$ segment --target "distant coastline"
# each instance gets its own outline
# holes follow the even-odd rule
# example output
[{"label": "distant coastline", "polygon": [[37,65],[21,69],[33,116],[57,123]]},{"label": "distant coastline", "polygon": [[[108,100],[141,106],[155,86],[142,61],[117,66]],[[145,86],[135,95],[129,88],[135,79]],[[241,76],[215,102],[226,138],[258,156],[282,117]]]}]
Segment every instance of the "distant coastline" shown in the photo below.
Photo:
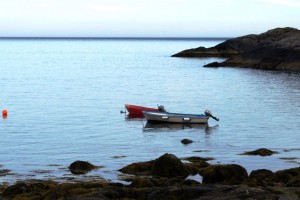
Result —
[{"label": "distant coastline", "polygon": [[253,34],[239,37],[227,40],[213,47],[208,48],[202,47],[184,50],[172,56],[175,57],[195,57],[202,58],[217,57],[226,58],[226,60],[222,62],[214,62],[206,65],[203,67],[239,67],[269,70],[289,71],[300,72],[300,50],[299,46],[300,34],[300,30],[293,28],[287,27],[285,28],[276,28],[257,35]]}]

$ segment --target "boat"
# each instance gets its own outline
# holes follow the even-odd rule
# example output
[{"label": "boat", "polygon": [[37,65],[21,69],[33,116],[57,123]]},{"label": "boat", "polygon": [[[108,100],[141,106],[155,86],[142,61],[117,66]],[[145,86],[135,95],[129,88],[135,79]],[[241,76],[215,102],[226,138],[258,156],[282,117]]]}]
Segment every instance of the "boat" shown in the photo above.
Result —
[{"label": "boat", "polygon": [[142,111],[144,115],[148,122],[153,123],[171,123],[190,124],[207,124],[210,117],[218,121],[219,119],[211,114],[211,112],[206,110],[205,113],[206,114],[191,114],[171,113],[167,112],[151,111]]},{"label": "boat", "polygon": [[164,107],[162,106],[158,106],[158,108],[153,108],[141,106],[129,104],[125,104],[125,107],[129,114],[129,116],[136,117],[141,117],[143,118],[144,116],[142,112],[143,111],[154,111],[156,112],[165,111]]}]

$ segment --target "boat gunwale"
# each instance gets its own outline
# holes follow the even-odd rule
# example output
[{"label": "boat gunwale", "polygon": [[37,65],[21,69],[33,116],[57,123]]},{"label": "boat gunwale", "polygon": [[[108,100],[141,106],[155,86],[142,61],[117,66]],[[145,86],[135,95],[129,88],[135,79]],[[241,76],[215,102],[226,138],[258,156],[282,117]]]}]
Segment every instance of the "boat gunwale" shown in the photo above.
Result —
[{"label": "boat gunwale", "polygon": [[178,116],[179,117],[197,118],[206,118],[208,119],[209,117],[203,114],[190,114],[174,113],[167,112],[153,111],[142,111],[144,115],[144,113],[146,114],[151,113],[149,114],[153,113],[153,115],[162,116],[167,116],[172,117],[174,118]]},{"label": "boat gunwale", "polygon": [[156,120],[147,120],[147,122],[154,124],[207,124],[207,120],[206,122],[183,122],[185,121],[181,122],[166,121]]}]

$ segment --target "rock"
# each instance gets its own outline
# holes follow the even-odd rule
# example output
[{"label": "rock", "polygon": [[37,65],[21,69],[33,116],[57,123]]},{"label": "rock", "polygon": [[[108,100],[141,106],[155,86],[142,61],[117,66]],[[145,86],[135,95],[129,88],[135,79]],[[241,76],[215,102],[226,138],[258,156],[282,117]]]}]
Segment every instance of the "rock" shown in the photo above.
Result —
[{"label": "rock", "polygon": [[150,179],[146,178],[138,178],[134,179],[130,185],[132,187],[141,188],[150,187],[154,187],[154,185]]},{"label": "rock", "polygon": [[204,168],[208,167],[210,165],[207,162],[203,161],[198,161],[200,162],[192,163],[186,163],[184,164],[188,170],[191,175],[196,175],[200,173],[202,172],[200,171]]},{"label": "rock", "polygon": [[182,185],[190,186],[201,185],[201,183],[199,183],[199,182],[195,180],[187,179],[188,180],[184,180],[182,183]]},{"label": "rock", "polygon": [[279,152],[273,151],[265,148],[261,148],[253,151],[245,152],[239,155],[253,155],[266,156],[270,156],[274,154],[276,154]]},{"label": "rock", "polygon": [[71,173],[76,174],[85,174],[96,168],[97,168],[97,167],[88,162],[84,161],[77,161],[73,162],[69,167],[69,171],[70,169]]},{"label": "rock", "polygon": [[31,191],[27,183],[23,182],[19,182],[21,183],[18,183],[14,185],[10,186],[3,191],[3,196],[6,197],[12,197],[16,195],[23,194],[25,194],[31,192]]},{"label": "rock", "polygon": [[182,177],[184,178],[188,176],[189,174],[188,170],[185,166],[181,161],[180,159],[175,156],[176,155],[166,153],[154,161],[154,163],[152,169],[151,174],[155,176],[168,177]]},{"label": "rock", "polygon": [[272,192],[258,188],[251,188],[240,186],[185,186],[187,187],[166,188],[162,188],[158,190],[154,190],[149,194],[147,199],[151,200],[158,199],[165,199],[180,200],[189,199],[206,200],[210,199],[221,200],[242,200],[249,199],[247,200],[253,199],[274,200],[278,198],[278,194],[272,194]]},{"label": "rock", "polygon": [[208,187],[188,186],[184,187],[176,187],[171,189],[169,188],[163,188],[159,190],[156,190],[151,193],[150,194],[148,199],[151,200],[159,199],[166,200],[177,200],[192,199],[196,199],[201,197],[214,191],[213,190],[213,189]]},{"label": "rock", "polygon": [[262,178],[274,176],[274,174],[271,170],[263,169],[257,169],[259,170],[254,170],[250,173],[249,178]]},{"label": "rock", "polygon": [[287,184],[291,187],[293,186],[298,187],[299,182],[300,178],[300,167],[296,167],[296,168],[287,169],[283,170],[278,170],[280,171],[275,172],[275,176],[277,181]]},{"label": "rock", "polygon": [[214,184],[216,183],[221,184],[226,184],[230,185],[239,184],[243,181],[248,178],[248,175],[246,169],[239,165],[234,164],[230,164],[228,165],[211,165],[207,167],[202,170],[201,174],[203,178],[203,183]]},{"label": "rock", "polygon": [[[288,188],[284,187],[260,187],[256,188],[243,185],[227,186],[229,185],[206,185],[200,184],[194,181],[184,181],[180,179],[171,185],[161,183],[152,187],[150,182],[154,182],[154,179],[137,181],[136,187],[132,185],[130,186],[108,182],[87,182],[65,183],[59,183],[44,181],[33,181],[18,183],[11,186],[7,186],[2,192],[0,189],[0,199],[43,199],[47,200],[54,199],[94,200],[119,199],[147,199],[151,200],[158,199],[172,199],[176,200],[185,199],[214,199],[231,200],[258,199],[271,200],[280,199],[284,200],[291,199],[299,199],[300,189],[299,187],[292,187]],[[169,178],[162,178],[161,182],[165,182],[171,179]]]},{"label": "rock", "polygon": [[209,157],[205,157],[191,156],[193,157],[187,157],[182,159],[185,160],[186,160],[193,163],[196,163],[204,161],[214,160],[214,158]]},{"label": "rock", "polygon": [[296,167],[298,168],[284,169],[286,170],[280,170],[274,173],[272,171],[264,169],[255,170],[251,172],[247,181],[246,182],[249,186],[253,186],[257,187],[258,186],[262,186],[264,187],[269,186],[284,185],[288,187],[300,187],[300,167]]},{"label": "rock", "polygon": [[192,49],[185,50],[174,55],[171,56],[174,57],[219,57],[223,58],[230,57],[234,55],[238,55],[238,51],[231,49],[230,51],[228,47],[224,47],[220,45],[219,47],[215,46],[217,47],[210,48],[200,47]]},{"label": "rock", "polygon": [[143,175],[152,175],[165,177],[176,176],[182,176],[184,177],[190,174],[195,175],[199,173],[199,170],[210,165],[205,161],[207,160],[211,160],[214,158],[208,158],[194,157],[184,158],[184,160],[187,160],[193,163],[183,163],[175,156],[171,154],[166,154],[155,160],[143,162],[135,163],[133,163],[118,170],[119,171],[123,173],[136,175],[140,176]]},{"label": "rock", "polygon": [[177,186],[182,184],[184,180],[182,177],[166,177],[152,176],[147,178],[150,179],[154,186],[155,187],[166,187]]},{"label": "rock", "polygon": [[210,164],[205,161],[212,160],[214,159],[209,157],[204,158],[202,157],[193,156],[191,157],[183,158],[183,160],[186,160],[192,163],[185,163],[185,165],[188,169],[190,173],[190,174],[195,175],[202,172],[200,171],[204,168],[210,166],[208,165]]},{"label": "rock", "polygon": [[184,139],[180,141],[182,142],[181,143],[186,145],[192,143],[193,141],[189,139]]},{"label": "rock", "polygon": [[204,67],[218,67],[223,66],[218,62],[214,62],[204,65]]},{"label": "rock", "polygon": [[286,186],[289,187],[299,187],[300,189],[300,178],[298,177],[296,178],[294,178],[287,182]]},{"label": "rock", "polygon": [[0,177],[3,176],[4,176],[8,175],[11,171],[12,170],[6,169],[1,169],[0,172]]},{"label": "rock", "polygon": [[264,186],[262,187],[269,186],[273,186],[275,182],[275,177],[273,172],[269,170],[265,169],[257,169],[259,170],[254,170],[251,172],[247,181],[247,184],[250,186]]},{"label": "rock", "polygon": [[150,175],[154,161],[149,161],[145,162],[133,163],[118,170],[121,171],[123,173],[129,174],[140,175]]},{"label": "rock", "polygon": [[216,57],[229,58],[221,63],[215,62],[204,66],[209,67],[218,67],[222,66],[256,68],[259,69],[273,70],[300,71],[300,31],[296,28],[279,28],[273,29],[261,34],[256,35],[252,34],[227,40],[213,47],[208,48],[200,47],[198,48],[185,50],[174,55],[176,57]]}]

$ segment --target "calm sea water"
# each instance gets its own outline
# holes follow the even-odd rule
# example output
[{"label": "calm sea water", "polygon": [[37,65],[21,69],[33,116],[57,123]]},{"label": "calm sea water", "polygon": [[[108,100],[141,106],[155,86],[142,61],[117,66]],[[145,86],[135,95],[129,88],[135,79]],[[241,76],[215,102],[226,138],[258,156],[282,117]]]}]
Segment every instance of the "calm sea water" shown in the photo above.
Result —
[{"label": "calm sea water", "polygon": [[[242,165],[249,170],[264,168],[275,170],[299,166],[300,160],[300,74],[233,68],[205,68],[201,66],[218,59],[199,59],[175,58],[170,56],[182,50],[201,46],[210,47],[222,42],[222,40],[202,40],[0,40],[0,109],[8,109],[8,118],[0,120],[0,170],[8,169],[12,170],[10,175],[0,177],[0,182],[11,182],[29,178],[58,179],[62,178],[73,179],[97,176],[116,181],[118,174],[117,170],[131,163],[154,159],[166,153],[172,153],[181,158],[191,156],[214,157],[213,163],[234,163]],[[154,107],[158,104],[163,104],[168,111],[188,113],[203,113],[205,109],[211,110],[213,114],[220,118],[219,122],[210,120],[208,126],[190,127],[186,126],[144,127],[146,122],[140,119],[129,119],[119,111],[124,109],[125,103]],[[67,168],[75,160],[84,160],[104,167],[85,176],[72,176]],[[241,156],[240,153],[264,147],[280,153],[268,157],[248,156]],[[185,138],[191,139],[195,142],[185,147],[180,141]]]}]

